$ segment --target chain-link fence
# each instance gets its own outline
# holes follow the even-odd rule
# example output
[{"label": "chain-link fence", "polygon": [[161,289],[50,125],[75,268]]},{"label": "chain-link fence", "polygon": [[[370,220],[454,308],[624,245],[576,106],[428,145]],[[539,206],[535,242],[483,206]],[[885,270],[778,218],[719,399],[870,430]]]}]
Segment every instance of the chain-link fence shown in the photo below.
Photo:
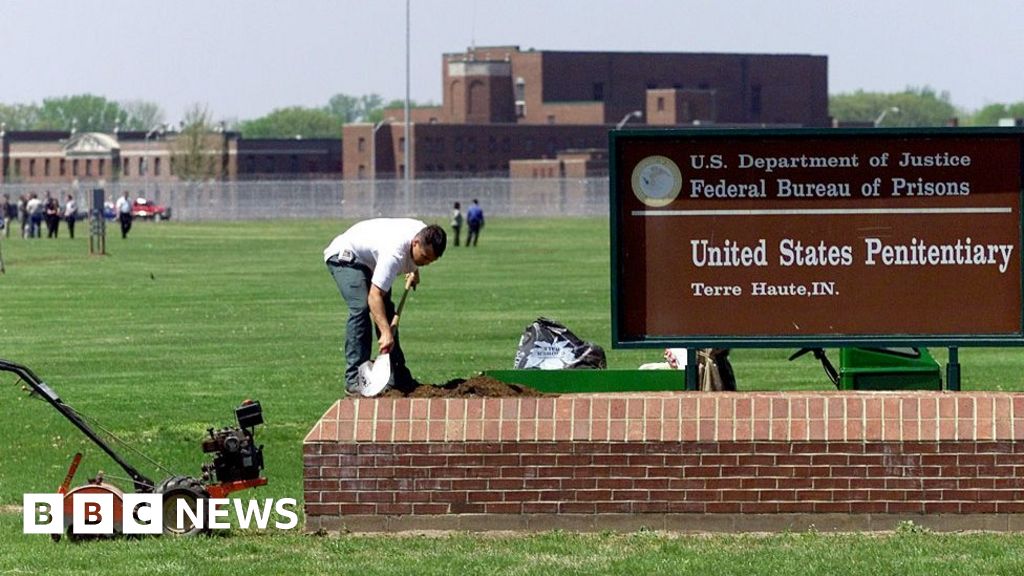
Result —
[{"label": "chain-link fence", "polygon": [[[187,183],[151,183],[146,197],[154,203],[170,207],[173,219],[187,221],[214,220],[244,220],[282,218],[363,218],[381,216],[402,216],[437,217],[449,215],[455,201],[461,202],[464,211],[473,198],[478,199],[488,216],[558,217],[563,216],[602,216],[608,213],[608,178],[585,179],[465,179],[405,181],[399,180],[355,181],[326,180],[320,181],[266,181]],[[0,184],[0,193],[8,194],[13,202],[22,194],[34,192],[43,197],[47,191],[63,201],[70,192],[82,208],[87,208],[92,188],[83,186]],[[122,194],[119,184],[109,184],[103,189],[111,202]],[[142,196],[142,190],[125,186],[131,197]]]}]

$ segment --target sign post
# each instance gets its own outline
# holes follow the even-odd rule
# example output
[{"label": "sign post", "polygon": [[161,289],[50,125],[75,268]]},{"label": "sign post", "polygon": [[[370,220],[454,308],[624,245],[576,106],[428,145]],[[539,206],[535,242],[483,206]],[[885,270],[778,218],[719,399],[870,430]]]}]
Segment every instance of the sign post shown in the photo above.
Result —
[{"label": "sign post", "polygon": [[613,342],[616,347],[714,347],[949,346],[953,363],[958,345],[1024,345],[1024,314],[1022,310],[1022,162],[1024,131],[1017,129],[836,129],[828,130],[614,130],[610,136]]},{"label": "sign post", "polygon": [[94,254],[105,255],[106,238],[105,233],[105,220],[104,209],[105,193],[103,189],[98,188],[92,190],[91,203],[89,212],[90,224],[90,255]]}]

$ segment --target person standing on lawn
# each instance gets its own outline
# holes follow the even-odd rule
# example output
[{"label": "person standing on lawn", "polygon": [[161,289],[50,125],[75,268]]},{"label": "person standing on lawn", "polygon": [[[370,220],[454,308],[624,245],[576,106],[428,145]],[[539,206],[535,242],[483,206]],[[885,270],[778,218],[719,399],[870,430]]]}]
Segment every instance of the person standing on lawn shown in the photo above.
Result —
[{"label": "person standing on lawn", "polygon": [[129,197],[129,193],[124,190],[122,197],[118,198],[115,206],[115,210],[120,226],[122,238],[125,239],[132,226],[132,203]]},{"label": "person standing on lawn", "polygon": [[68,194],[66,202],[63,208],[63,216],[67,225],[70,238],[74,239],[74,230],[77,217],[77,210],[78,212],[77,203],[72,194]]},{"label": "person standing on lawn", "polygon": [[472,204],[467,211],[466,219],[468,226],[468,232],[466,242],[466,246],[476,246],[477,244],[480,231],[484,225],[484,215],[477,199],[473,199]]},{"label": "person standing on lawn", "polygon": [[460,246],[460,235],[463,223],[463,216],[461,212],[461,203],[456,201],[453,206],[453,210],[450,225],[454,234],[454,246]]},{"label": "person standing on lawn", "polygon": [[360,366],[371,357],[371,327],[375,327],[378,337],[378,354],[389,353],[396,388],[412,385],[412,376],[405,364],[405,358],[400,346],[397,328],[392,328],[395,308],[391,295],[393,282],[399,274],[405,274],[407,286],[415,288],[420,282],[419,268],[431,264],[443,255],[448,239],[443,228],[410,218],[377,218],[358,222],[332,240],[323,253],[325,263],[348,307],[345,344],[346,369],[345,374],[345,389],[351,393],[358,391]]}]

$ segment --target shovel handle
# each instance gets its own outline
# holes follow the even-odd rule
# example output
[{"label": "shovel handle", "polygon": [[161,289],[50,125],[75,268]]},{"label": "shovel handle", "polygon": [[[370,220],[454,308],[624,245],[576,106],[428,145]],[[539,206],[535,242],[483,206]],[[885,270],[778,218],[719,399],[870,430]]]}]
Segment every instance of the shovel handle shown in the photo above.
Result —
[{"label": "shovel handle", "polygon": [[411,284],[408,280],[405,286],[405,290],[402,296],[396,309],[394,317],[392,319],[391,324],[392,328],[396,328],[398,326],[401,314],[405,304],[407,298],[411,290]]}]

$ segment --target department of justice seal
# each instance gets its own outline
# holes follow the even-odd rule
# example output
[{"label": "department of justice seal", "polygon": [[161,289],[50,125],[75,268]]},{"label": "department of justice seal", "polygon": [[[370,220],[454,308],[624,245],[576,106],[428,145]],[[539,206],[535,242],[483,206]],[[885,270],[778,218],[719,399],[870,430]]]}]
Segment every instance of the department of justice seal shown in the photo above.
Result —
[{"label": "department of justice seal", "polygon": [[658,155],[653,155],[645,158],[636,165],[632,173],[631,183],[633,191],[637,198],[646,205],[652,207],[663,207],[675,200],[681,191],[682,183],[682,174],[674,161],[666,157]]}]

